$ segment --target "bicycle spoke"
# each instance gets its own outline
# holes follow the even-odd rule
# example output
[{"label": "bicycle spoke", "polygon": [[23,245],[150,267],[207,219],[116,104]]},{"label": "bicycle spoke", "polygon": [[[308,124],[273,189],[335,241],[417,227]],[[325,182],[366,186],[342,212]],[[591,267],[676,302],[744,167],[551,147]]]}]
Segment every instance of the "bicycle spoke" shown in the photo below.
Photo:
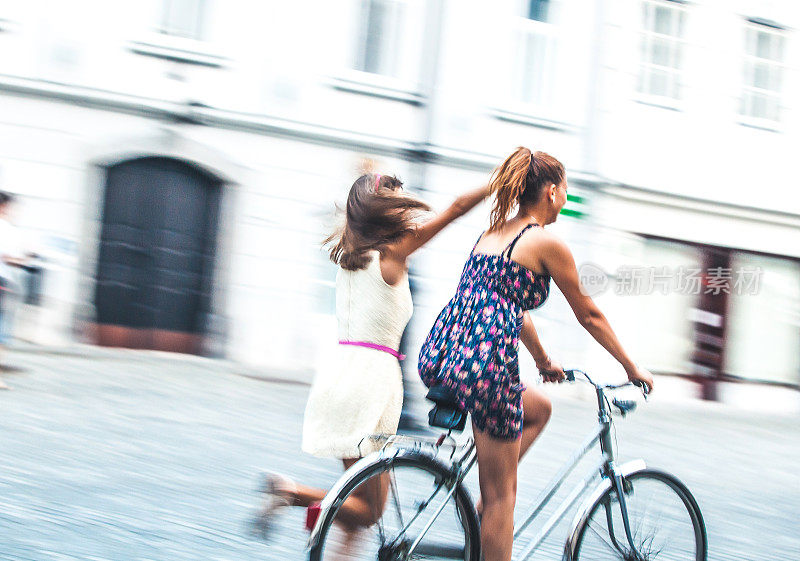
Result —
[{"label": "bicycle spoke", "polygon": [[[666,505],[663,501],[655,501],[655,492],[648,495],[641,513],[635,516],[639,518],[634,535],[634,542],[639,552],[647,559],[655,559],[664,549],[665,544],[672,543],[672,538],[675,532],[675,525],[671,523],[668,535],[662,535],[660,532],[664,518],[664,513]],[[651,504],[656,504],[661,507],[656,510],[651,510]],[[635,499],[633,504],[636,505]]]},{"label": "bicycle spoke", "polygon": [[407,524],[402,526],[398,535],[395,539],[396,541],[405,535],[409,529],[419,517],[425,509],[433,500],[442,488],[443,485],[440,483],[429,497],[425,500],[421,502],[415,510],[414,514]]},{"label": "bicycle spoke", "polygon": [[593,524],[591,521],[589,521],[588,528],[594,532],[600,541],[608,547],[612,552],[616,554],[622,553],[611,543],[610,539],[606,539],[594,526],[595,525],[599,526],[602,530],[606,530],[596,523]]},{"label": "bicycle spoke", "polygon": [[[654,544],[656,540],[656,535],[657,529],[661,527],[662,514],[660,512],[646,537],[644,537],[644,534],[641,529],[644,524],[644,516],[639,526],[641,532],[643,535],[639,546],[637,543],[637,547],[641,553],[646,550],[648,559],[654,558],[651,553],[654,551]],[[668,535],[666,539],[662,537],[661,543],[669,543]],[[658,552],[662,551],[664,547],[659,547]],[[647,546],[645,549],[645,541]]]},{"label": "bicycle spoke", "polygon": [[607,557],[609,550],[614,552],[613,557],[619,559],[628,559],[633,557],[632,545],[638,554],[635,558],[650,561],[697,561],[705,558],[705,545],[703,528],[699,513],[693,509],[685,498],[688,492],[681,483],[668,474],[654,470],[632,475],[629,481],[631,491],[625,493],[628,521],[631,533],[630,542],[622,531],[624,523],[621,508],[614,508],[613,513],[607,510],[609,498],[613,496],[611,490],[595,504],[580,535],[576,555],[581,561]]},{"label": "bicycle spoke", "polygon": [[403,520],[402,511],[399,500],[399,496],[397,492],[397,485],[396,480],[395,473],[394,469],[390,469],[390,492],[397,511],[398,520],[401,528],[405,528],[405,524]]},{"label": "bicycle spoke", "polygon": [[[383,470],[377,469],[359,483],[362,498],[373,504],[373,499],[378,498],[379,511],[372,513],[371,524],[354,531],[345,524],[337,526],[334,520],[322,546],[314,550],[312,561],[374,561],[378,559],[405,559],[409,560],[438,559],[473,559],[476,553],[471,544],[476,543],[477,535],[469,536],[465,532],[476,532],[477,528],[468,528],[470,519],[463,510],[468,503],[444,493],[447,473],[434,466],[401,465],[389,465]],[[417,548],[409,554],[409,548],[419,539]],[[424,535],[421,531],[430,524]],[[440,507],[445,509],[438,513]]]},{"label": "bicycle spoke", "polygon": [[[386,535],[382,516],[378,516],[376,524],[379,537],[379,542],[382,546],[386,544]],[[376,489],[376,494],[374,497],[374,505],[380,504],[380,489]]]},{"label": "bicycle spoke", "polygon": [[[635,513],[635,508],[637,505],[637,500],[642,493],[636,494],[636,486],[630,482],[631,487],[630,491],[626,493],[626,501],[628,508],[628,520],[631,527],[631,536],[635,547],[639,554],[649,560],[646,551],[645,544],[648,539],[645,535],[644,523],[648,520],[647,514],[652,500],[652,495],[648,496],[648,500],[644,501],[644,507],[636,525],[634,526],[633,521]],[[654,534],[651,530],[649,540],[651,543],[656,538]]]},{"label": "bicycle spoke", "polygon": [[[672,527],[667,535],[661,539],[661,543],[664,544],[672,543],[673,539],[675,535],[675,529],[676,528]],[[655,539],[655,530],[652,534],[653,536],[651,540],[651,548]],[[658,554],[665,549],[663,545],[658,549]]]}]

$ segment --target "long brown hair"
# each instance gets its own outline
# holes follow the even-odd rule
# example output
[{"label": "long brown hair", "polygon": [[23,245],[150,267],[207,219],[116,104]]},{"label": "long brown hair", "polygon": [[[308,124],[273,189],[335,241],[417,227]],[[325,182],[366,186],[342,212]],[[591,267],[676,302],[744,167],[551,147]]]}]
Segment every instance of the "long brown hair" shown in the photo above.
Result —
[{"label": "long brown hair", "polygon": [[402,183],[397,177],[370,173],[361,176],[352,185],[347,200],[343,224],[325,240],[324,245],[333,244],[330,250],[330,260],[347,270],[361,270],[371,261],[367,251],[381,248],[400,239],[404,235],[414,230],[414,221],[419,213],[431,210],[427,203],[401,192]]},{"label": "long brown hair", "polygon": [[518,147],[499,167],[495,169],[490,180],[490,190],[495,199],[490,217],[490,231],[495,231],[503,226],[512,210],[518,205],[533,204],[537,202],[545,188],[552,184],[558,185],[563,181],[565,174],[565,168],[557,159],[543,152],[538,151],[533,154],[528,148]]}]

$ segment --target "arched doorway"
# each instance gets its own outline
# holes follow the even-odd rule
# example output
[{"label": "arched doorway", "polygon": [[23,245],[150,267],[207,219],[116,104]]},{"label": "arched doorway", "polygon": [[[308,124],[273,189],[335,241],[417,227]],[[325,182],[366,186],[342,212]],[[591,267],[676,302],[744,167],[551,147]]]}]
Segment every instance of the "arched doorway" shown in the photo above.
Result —
[{"label": "arched doorway", "polygon": [[94,302],[96,313],[96,341],[99,345],[154,349],[191,353],[201,353],[210,313],[222,181],[197,167],[176,159],[161,157],[145,157],[119,163],[107,168],[99,249],[95,278]]}]

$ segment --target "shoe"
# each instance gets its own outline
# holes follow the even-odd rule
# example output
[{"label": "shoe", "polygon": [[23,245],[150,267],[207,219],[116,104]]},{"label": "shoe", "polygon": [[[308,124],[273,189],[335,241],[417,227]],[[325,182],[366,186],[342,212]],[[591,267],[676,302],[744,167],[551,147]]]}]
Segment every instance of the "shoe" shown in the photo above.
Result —
[{"label": "shoe", "polygon": [[253,523],[253,531],[265,539],[270,535],[277,514],[284,508],[292,505],[294,497],[297,492],[296,484],[290,479],[282,475],[275,473],[266,473],[263,477],[262,485],[260,490],[263,495],[263,506]]},{"label": "shoe", "polygon": [[10,390],[11,388],[1,380],[0,381],[0,390]]},{"label": "shoe", "polygon": [[311,532],[314,528],[321,512],[321,502],[315,502],[307,506],[305,527],[308,532]]}]

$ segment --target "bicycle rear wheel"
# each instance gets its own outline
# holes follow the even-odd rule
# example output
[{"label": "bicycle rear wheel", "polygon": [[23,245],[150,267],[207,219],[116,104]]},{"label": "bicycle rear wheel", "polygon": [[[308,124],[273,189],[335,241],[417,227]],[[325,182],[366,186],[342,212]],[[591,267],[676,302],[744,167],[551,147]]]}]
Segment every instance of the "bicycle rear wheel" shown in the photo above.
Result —
[{"label": "bicycle rear wheel", "polygon": [[[369,465],[340,492],[322,523],[318,542],[310,551],[309,560],[314,561],[391,561],[399,559],[425,560],[444,559],[459,559],[465,561],[479,561],[480,551],[479,527],[474,507],[465,487],[459,485],[449,499],[447,482],[451,477],[450,470],[435,458],[416,452],[404,452],[398,456]],[[363,500],[372,493],[372,504],[381,504],[381,496],[374,493],[382,487],[377,482],[382,482],[386,490],[384,508],[373,511],[370,518],[356,521],[341,508],[342,503],[352,497]],[[408,556],[408,551],[438,509],[444,503],[444,508],[424,535],[416,548]]]},{"label": "bicycle rear wheel", "polygon": [[578,535],[574,559],[583,561],[610,560],[639,561],[707,561],[707,535],[701,512],[694,498],[686,487],[675,477],[667,473],[651,469],[643,469],[625,478],[623,485],[630,527],[634,544],[642,557],[637,557],[632,553],[624,528],[617,492],[613,486],[594,503]]}]

